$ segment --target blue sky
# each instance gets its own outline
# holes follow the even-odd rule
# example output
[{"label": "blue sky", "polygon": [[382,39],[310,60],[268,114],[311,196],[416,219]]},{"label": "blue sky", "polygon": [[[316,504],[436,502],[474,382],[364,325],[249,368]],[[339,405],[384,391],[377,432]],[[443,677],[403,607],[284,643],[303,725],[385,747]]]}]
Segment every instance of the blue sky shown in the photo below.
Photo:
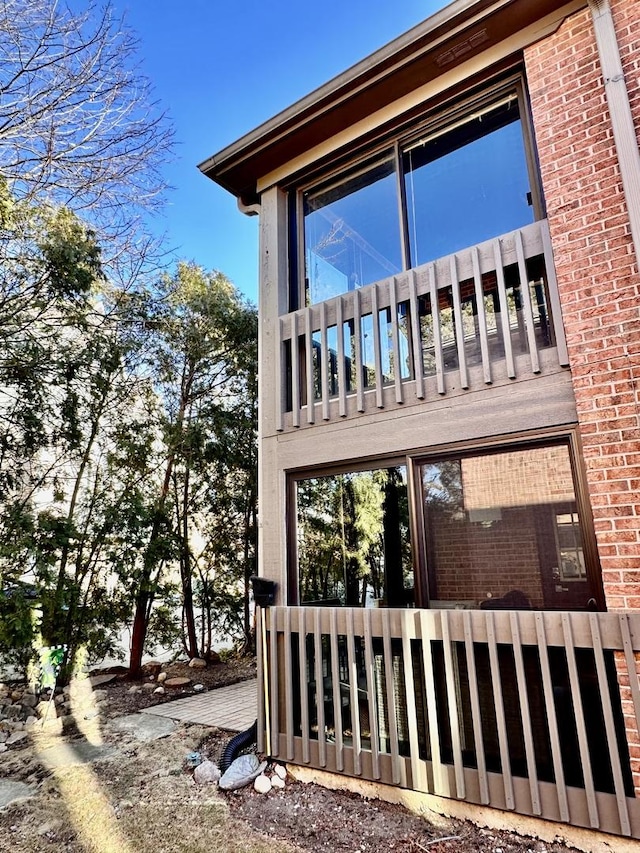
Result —
[{"label": "blue sky", "polygon": [[125,13],[130,26],[139,34],[141,68],[154,84],[156,96],[169,111],[175,127],[178,144],[176,160],[166,167],[166,179],[175,188],[168,194],[166,214],[154,223],[155,230],[165,233],[176,256],[225,273],[247,297],[257,301],[257,217],[246,217],[238,212],[234,199],[197,171],[197,164],[447,4],[442,0],[404,0],[398,3],[387,0],[330,0],[309,4],[284,0],[248,0],[235,4],[214,0],[114,0],[116,10]]}]

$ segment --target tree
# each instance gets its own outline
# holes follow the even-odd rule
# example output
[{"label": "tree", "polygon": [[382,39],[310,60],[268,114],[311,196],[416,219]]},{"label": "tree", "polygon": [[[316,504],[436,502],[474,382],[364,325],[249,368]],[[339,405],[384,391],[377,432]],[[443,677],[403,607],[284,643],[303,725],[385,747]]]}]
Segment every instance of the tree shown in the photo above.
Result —
[{"label": "tree", "polygon": [[91,1],[80,14],[55,0],[0,0],[0,171],[17,198],[69,207],[120,237],[131,232],[135,218],[155,204],[164,185],[159,168],[172,146],[172,131],[165,116],[154,101],[149,81],[141,75],[136,64],[137,41],[123,19],[117,17],[110,3],[102,7]]},{"label": "tree", "polygon": [[235,403],[246,390],[242,372],[255,362],[256,322],[255,310],[241,301],[231,283],[219,272],[208,273],[194,264],[181,263],[173,276],[164,276],[157,289],[146,320],[147,328],[154,333],[149,362],[155,388],[163,407],[161,421],[164,449],[161,481],[154,505],[152,523],[137,582],[130,663],[131,674],[136,675],[140,669],[146,634],[158,585],[165,565],[175,558],[179,565],[182,588],[187,650],[192,656],[199,652],[193,599],[193,535],[204,514],[217,511],[205,501],[207,478],[217,454],[221,414]]}]

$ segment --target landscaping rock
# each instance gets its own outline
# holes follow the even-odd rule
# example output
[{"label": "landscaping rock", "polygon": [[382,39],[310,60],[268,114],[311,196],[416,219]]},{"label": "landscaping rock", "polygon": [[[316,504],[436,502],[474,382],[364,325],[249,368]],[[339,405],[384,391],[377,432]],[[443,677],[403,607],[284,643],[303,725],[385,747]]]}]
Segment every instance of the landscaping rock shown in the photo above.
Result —
[{"label": "landscaping rock", "polygon": [[5,743],[6,747],[10,747],[27,741],[29,737],[28,733],[25,731],[14,731],[8,738]]},{"label": "landscaping rock", "polygon": [[162,686],[157,686],[152,692],[156,695],[164,695],[166,692],[165,688]]},{"label": "landscaping rock", "polygon": [[199,669],[203,669],[207,667],[207,663],[204,659],[200,658],[192,658],[188,664],[190,668]]},{"label": "landscaping rock", "polygon": [[263,773],[256,777],[254,784],[254,789],[259,793],[265,794],[269,792],[272,788],[272,780]]},{"label": "landscaping rock", "polygon": [[274,774],[271,779],[271,784],[274,789],[281,789],[285,787],[285,781],[281,777],[276,774]]},{"label": "landscaping rock", "polygon": [[157,677],[157,681],[160,685],[161,684],[167,680],[168,676],[169,675],[165,672],[160,672]]},{"label": "landscaping rock", "polygon": [[100,689],[98,690],[93,690],[92,695],[91,693],[92,698],[92,702],[97,703],[105,702],[108,698],[109,693],[105,690]]},{"label": "landscaping rock", "polygon": [[51,709],[48,701],[41,701],[35,706],[34,710],[37,716],[42,718],[50,712],[55,713],[55,710]]},{"label": "landscaping rock", "polygon": [[157,678],[162,669],[162,663],[159,661],[153,660],[144,664],[141,669],[144,674],[152,676],[153,678]]},{"label": "landscaping rock", "polygon": [[23,799],[32,796],[35,790],[32,787],[21,782],[3,779],[0,779],[0,809],[5,807],[16,800]]},{"label": "landscaping rock", "polygon": [[176,722],[167,718],[140,713],[117,718],[112,721],[111,725],[115,728],[129,733],[139,740],[145,742],[151,741],[168,736],[176,729]]},{"label": "landscaping rock", "polygon": [[217,765],[213,762],[206,760],[199,764],[194,771],[194,779],[197,784],[214,783],[218,782],[221,777],[221,772]]},{"label": "landscaping rock", "polygon": [[184,677],[167,678],[164,683],[164,687],[171,690],[178,690],[183,689],[191,685],[191,679]]}]

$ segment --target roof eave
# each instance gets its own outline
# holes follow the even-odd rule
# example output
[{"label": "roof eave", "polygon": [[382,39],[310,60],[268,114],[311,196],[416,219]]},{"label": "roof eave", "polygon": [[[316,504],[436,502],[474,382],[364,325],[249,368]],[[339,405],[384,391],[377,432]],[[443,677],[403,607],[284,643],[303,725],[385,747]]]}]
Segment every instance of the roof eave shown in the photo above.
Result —
[{"label": "roof eave", "polygon": [[[437,51],[439,58],[447,52],[447,46],[455,48],[459,44],[465,31],[479,25],[483,19],[500,14],[506,25],[518,30],[519,24],[509,12],[508,7],[515,6],[530,13],[530,17],[541,16],[552,7],[561,8],[568,0],[457,0],[449,5],[226,147],[197,166],[205,175],[244,202],[249,204],[257,199],[256,184],[260,177],[285,159],[283,151],[287,147],[287,156],[292,157],[291,150],[297,145],[303,151],[312,128],[319,134],[319,120],[338,104],[348,101],[352,106],[358,98],[364,103],[368,91],[390,80],[418,58]],[[452,61],[462,61],[467,57],[462,53]],[[283,138],[287,138],[287,146],[282,145]]]}]

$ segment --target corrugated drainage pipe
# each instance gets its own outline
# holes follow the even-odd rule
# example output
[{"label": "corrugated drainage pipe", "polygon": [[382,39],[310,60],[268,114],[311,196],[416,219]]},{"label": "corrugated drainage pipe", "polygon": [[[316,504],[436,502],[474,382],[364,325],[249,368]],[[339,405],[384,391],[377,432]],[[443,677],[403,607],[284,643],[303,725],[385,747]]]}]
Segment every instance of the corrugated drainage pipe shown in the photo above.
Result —
[{"label": "corrugated drainage pipe", "polygon": [[257,734],[257,718],[251,727],[244,731],[236,735],[228,742],[223,751],[220,763],[220,769],[224,774],[242,749],[255,742]]}]

